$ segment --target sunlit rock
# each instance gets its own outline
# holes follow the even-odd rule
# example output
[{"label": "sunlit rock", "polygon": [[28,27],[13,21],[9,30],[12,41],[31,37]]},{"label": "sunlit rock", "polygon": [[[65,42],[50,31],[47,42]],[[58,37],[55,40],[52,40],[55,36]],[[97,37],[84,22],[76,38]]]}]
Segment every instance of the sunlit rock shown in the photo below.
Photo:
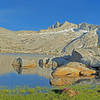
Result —
[{"label": "sunlit rock", "polygon": [[87,68],[88,67],[83,64],[78,62],[71,62],[69,63],[65,66],[57,68],[52,74],[53,78],[51,81],[51,84],[54,85],[59,86],[68,84],[73,82],[74,81],[75,81],[82,78],[82,79],[85,78],[93,78],[96,76],[92,75],[96,73],[96,71],[91,69]]}]

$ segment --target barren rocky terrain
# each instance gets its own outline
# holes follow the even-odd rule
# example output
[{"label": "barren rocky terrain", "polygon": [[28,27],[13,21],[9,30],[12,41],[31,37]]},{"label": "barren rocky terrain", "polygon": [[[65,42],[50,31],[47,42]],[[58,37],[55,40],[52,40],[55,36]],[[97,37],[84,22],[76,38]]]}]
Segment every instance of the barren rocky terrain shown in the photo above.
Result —
[{"label": "barren rocky terrain", "polygon": [[63,47],[71,41],[76,38],[81,36],[84,33],[88,31],[89,31],[89,27],[92,28],[97,29],[95,28],[100,26],[94,26],[87,24],[74,24],[67,22],[66,22],[62,24],[61,24],[57,22],[56,25],[54,25],[46,30],[34,31],[12,31],[2,28],[0,28],[0,52],[7,52],[14,53],[15,52],[20,53],[18,52],[23,53],[30,53],[51,54],[55,55],[59,54],[60,56]]}]

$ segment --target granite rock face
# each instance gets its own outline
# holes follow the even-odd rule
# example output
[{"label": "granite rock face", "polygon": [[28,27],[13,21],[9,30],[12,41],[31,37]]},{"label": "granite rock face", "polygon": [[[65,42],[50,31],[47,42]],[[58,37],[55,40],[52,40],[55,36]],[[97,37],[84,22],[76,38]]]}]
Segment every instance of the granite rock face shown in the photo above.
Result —
[{"label": "granite rock face", "polygon": [[77,61],[85,64],[88,66],[93,67],[99,67],[100,65],[100,49],[98,48],[87,48],[89,49],[81,48],[76,48],[78,49],[74,49],[72,53],[72,57],[73,61]]},{"label": "granite rock face", "polygon": [[[85,32],[81,35],[78,37],[74,39],[68,43],[67,44],[62,50],[63,53],[64,51],[65,55],[70,55],[71,57],[71,59],[69,60],[73,61],[80,62],[87,65],[87,66],[96,67],[98,66],[99,68],[100,64],[100,48],[98,48],[99,39],[98,36],[99,28],[95,26],[86,24],[81,24],[80,26],[79,24],[79,29],[78,31],[83,28],[85,30],[87,30],[87,32]],[[88,30],[89,27],[91,27],[91,30]]]},{"label": "granite rock face", "polygon": [[[61,55],[62,48],[66,47],[65,48],[65,52],[68,48],[70,49],[66,51],[70,51],[71,47],[72,46],[74,45],[73,49],[74,48],[76,48],[75,46],[77,46],[79,48],[83,46],[85,48],[93,46],[93,45],[96,46],[97,38],[97,34],[96,35],[94,31],[97,29],[99,30],[100,27],[100,26],[83,23],[81,24],[74,24],[66,21],[62,24],[58,22],[56,24],[52,26],[54,28],[43,29],[39,31],[12,31],[2,28],[0,28],[0,52],[19,53],[38,53],[42,54],[57,55]],[[100,34],[99,33],[99,31],[96,33]],[[94,33],[94,36],[93,35],[92,33]]]},{"label": "granite rock face", "polygon": [[96,30],[92,30],[94,31],[91,31],[84,33],[80,36],[74,39],[67,44],[63,49],[64,52],[66,52],[66,54],[71,54],[74,49],[79,48],[89,48],[96,47],[97,49],[98,41],[98,36],[96,32]]},{"label": "granite rock face", "polygon": [[96,29],[98,27],[95,25],[86,23],[82,23],[77,25],[79,26],[78,27],[79,29],[91,31]]},{"label": "granite rock face", "polygon": [[96,73],[97,72],[91,69],[87,68],[87,66],[81,63],[77,62],[71,62],[69,63],[65,66],[57,68],[52,74],[53,78],[51,81],[51,84],[55,86],[60,86],[70,84],[75,81],[80,79],[84,79],[93,78],[96,76],[92,75]]}]

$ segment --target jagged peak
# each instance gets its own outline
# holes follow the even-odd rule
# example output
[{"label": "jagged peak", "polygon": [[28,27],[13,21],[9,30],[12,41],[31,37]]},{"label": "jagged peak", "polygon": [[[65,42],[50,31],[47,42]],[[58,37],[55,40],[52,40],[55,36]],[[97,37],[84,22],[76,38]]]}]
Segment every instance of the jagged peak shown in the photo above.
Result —
[{"label": "jagged peak", "polygon": [[80,23],[79,25],[78,23],[78,28],[81,29],[91,31],[91,30],[95,30],[97,27],[97,25],[90,24],[86,23]]},{"label": "jagged peak", "polygon": [[72,27],[76,27],[77,25],[69,22],[67,21],[63,22],[65,23],[61,23],[57,21],[55,25],[54,23],[51,27],[51,29],[59,29],[57,30],[62,29],[62,30],[67,29]]},{"label": "jagged peak", "polygon": [[[71,23],[68,21],[64,21],[66,22],[60,23],[58,20],[55,25],[54,23],[51,27],[48,27],[48,29],[41,29],[40,31],[36,31],[32,30],[33,31],[29,30],[25,30],[15,31],[12,32],[18,32],[25,33],[23,32],[32,33],[30,32],[34,33],[45,32],[50,32],[55,31],[53,32],[57,31],[61,31],[61,30],[73,28],[78,29],[86,30],[90,31],[96,29],[97,27],[100,31],[100,25],[89,24],[85,22],[83,23],[77,24]],[[0,31],[11,31],[13,30],[9,30],[5,28],[0,27]]]}]

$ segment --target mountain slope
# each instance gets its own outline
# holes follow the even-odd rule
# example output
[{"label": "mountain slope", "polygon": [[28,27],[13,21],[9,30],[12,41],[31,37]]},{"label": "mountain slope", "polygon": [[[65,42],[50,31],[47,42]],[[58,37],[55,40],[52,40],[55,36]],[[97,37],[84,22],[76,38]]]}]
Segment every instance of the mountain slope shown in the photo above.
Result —
[{"label": "mountain slope", "polygon": [[47,30],[42,30],[35,32],[37,31],[10,31],[6,29],[2,28],[0,28],[0,51],[3,52],[8,52],[12,53],[11,52],[34,53],[38,53],[55,54],[60,54],[62,50],[62,48],[66,46],[66,44],[70,43],[72,41],[78,37],[82,35],[82,34],[92,30],[95,30],[97,28],[99,31],[100,27],[100,26],[83,23],[81,24],[76,25],[78,24],[74,24],[67,22],[66,22],[62,24],[58,23],[57,22],[55,26],[54,24],[51,28],[50,26]]}]

